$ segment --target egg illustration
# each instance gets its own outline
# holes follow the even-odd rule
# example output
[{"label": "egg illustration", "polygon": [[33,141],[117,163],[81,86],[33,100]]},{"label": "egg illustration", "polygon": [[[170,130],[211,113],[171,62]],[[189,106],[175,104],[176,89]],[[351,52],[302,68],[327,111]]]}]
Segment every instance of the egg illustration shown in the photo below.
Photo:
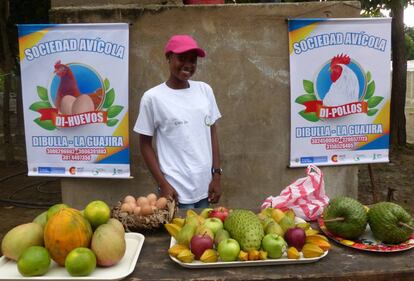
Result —
[{"label": "egg illustration", "polygon": [[80,96],[76,98],[77,99],[73,102],[72,109],[72,114],[79,114],[81,113],[93,111],[95,109],[93,101],[88,95],[80,95]]},{"label": "egg illustration", "polygon": [[62,114],[67,115],[73,114],[72,113],[72,108],[74,103],[76,99],[74,96],[70,95],[67,95],[63,97],[61,101],[59,110]]}]

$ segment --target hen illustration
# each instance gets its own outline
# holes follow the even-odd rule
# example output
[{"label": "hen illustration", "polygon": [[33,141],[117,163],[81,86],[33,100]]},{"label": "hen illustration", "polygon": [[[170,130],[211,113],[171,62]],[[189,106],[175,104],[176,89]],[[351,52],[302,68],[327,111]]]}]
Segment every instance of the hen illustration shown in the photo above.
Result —
[{"label": "hen illustration", "polygon": [[330,66],[331,76],[330,76],[332,83],[329,90],[325,96],[323,100],[323,104],[327,106],[333,106],[346,104],[359,101],[359,86],[358,79],[354,72],[348,66],[351,60],[349,56],[341,54],[336,56],[332,58]]},{"label": "hen illustration", "polygon": [[[68,65],[62,64],[60,60],[55,63],[54,67],[56,75],[60,77],[60,80],[56,96],[55,103],[56,108],[58,108],[61,113],[66,114],[72,114],[81,113],[76,109],[80,109],[82,112],[94,110],[100,105],[103,98],[103,88],[98,88],[94,93],[81,93],[78,86],[76,79],[72,71]],[[85,100],[89,100],[88,97],[89,97],[91,101],[87,101],[90,105],[85,107]]]}]

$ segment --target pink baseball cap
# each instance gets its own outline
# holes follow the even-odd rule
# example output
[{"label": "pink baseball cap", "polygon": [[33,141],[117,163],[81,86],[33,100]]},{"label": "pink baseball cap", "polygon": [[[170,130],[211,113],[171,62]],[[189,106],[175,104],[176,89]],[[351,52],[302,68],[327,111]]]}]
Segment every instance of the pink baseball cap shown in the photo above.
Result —
[{"label": "pink baseball cap", "polygon": [[187,35],[175,35],[170,38],[165,47],[165,54],[172,52],[176,54],[180,54],[191,50],[196,50],[198,56],[201,57],[205,57],[206,53],[203,49],[199,47],[197,43],[191,36]]}]

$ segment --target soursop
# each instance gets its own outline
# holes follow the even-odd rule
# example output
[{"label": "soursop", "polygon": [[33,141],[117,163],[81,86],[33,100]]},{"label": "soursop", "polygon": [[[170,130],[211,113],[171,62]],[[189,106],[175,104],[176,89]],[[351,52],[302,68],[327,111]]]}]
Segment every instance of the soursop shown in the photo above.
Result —
[{"label": "soursop", "polygon": [[409,239],[413,231],[408,226],[414,227],[413,219],[410,215],[405,209],[398,205],[394,203],[388,202],[381,202],[376,204],[371,207],[368,213],[368,221],[372,232],[375,238],[385,243],[393,244],[397,244],[405,241]]},{"label": "soursop", "polygon": [[[323,213],[326,228],[331,232],[341,237],[349,239],[359,238],[358,237],[365,232],[367,224],[368,219],[367,212],[365,208],[361,203],[354,199],[347,197],[337,197],[339,198],[332,199],[329,204],[324,211],[324,215]],[[337,219],[342,217],[342,220],[328,222],[328,220]]]},{"label": "soursop", "polygon": [[229,232],[231,237],[239,242],[242,250],[247,252],[251,250],[259,250],[261,245],[261,241],[264,236],[264,231],[259,219],[252,211],[240,209],[232,211],[226,219],[224,223],[224,228]]}]

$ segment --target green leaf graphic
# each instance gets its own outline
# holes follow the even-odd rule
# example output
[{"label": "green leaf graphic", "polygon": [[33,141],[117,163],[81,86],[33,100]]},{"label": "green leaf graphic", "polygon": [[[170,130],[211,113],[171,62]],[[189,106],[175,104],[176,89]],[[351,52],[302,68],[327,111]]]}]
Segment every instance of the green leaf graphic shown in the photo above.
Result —
[{"label": "green leaf graphic", "polygon": [[50,103],[45,101],[38,101],[40,102],[36,102],[32,104],[29,108],[31,110],[36,112],[40,109],[46,108],[50,108],[52,107]]},{"label": "green leaf graphic", "polygon": [[110,83],[108,79],[106,77],[104,81],[104,87],[106,92],[109,88],[110,86]]},{"label": "green leaf graphic", "polygon": [[39,98],[43,101],[47,101],[49,100],[48,97],[47,89],[43,87],[39,86],[37,86],[37,91]]},{"label": "green leaf graphic", "polygon": [[53,123],[52,120],[40,120],[40,118],[41,117],[37,118],[33,121],[36,123],[41,127],[44,129],[52,131],[56,129],[56,127]]},{"label": "green leaf graphic", "polygon": [[108,119],[107,122],[107,126],[111,127],[116,125],[117,124],[119,120],[117,119]]},{"label": "green leaf graphic", "polygon": [[316,114],[317,113],[313,112],[306,113],[305,110],[303,110],[298,113],[305,119],[311,122],[316,122],[320,120]]},{"label": "green leaf graphic", "polygon": [[299,104],[303,104],[302,105],[306,102],[313,101],[317,100],[316,96],[313,94],[306,94],[302,95],[296,98],[295,102]]},{"label": "green leaf graphic", "polygon": [[312,82],[308,80],[303,80],[303,85],[304,89],[307,93],[312,94],[314,93],[314,87],[313,82]]},{"label": "green leaf graphic", "polygon": [[372,97],[375,91],[375,81],[373,81],[369,83],[367,87],[366,93],[364,99],[367,100]]},{"label": "green leaf graphic", "polygon": [[372,108],[377,106],[384,98],[380,96],[374,96],[370,98],[369,98],[367,102],[368,104],[368,108]]},{"label": "green leaf graphic", "polygon": [[372,116],[375,115],[378,111],[378,109],[369,109],[367,113],[368,116]]},{"label": "green leaf graphic", "polygon": [[103,108],[109,108],[113,103],[115,99],[115,94],[114,89],[112,89],[108,91],[105,96],[105,99],[104,103]]},{"label": "green leaf graphic", "polygon": [[124,107],[119,105],[115,105],[108,108],[107,112],[107,116],[108,118],[112,118],[116,116],[121,112]]},{"label": "green leaf graphic", "polygon": [[367,82],[369,82],[371,79],[371,77],[372,79],[371,74],[369,70],[366,75]]}]

